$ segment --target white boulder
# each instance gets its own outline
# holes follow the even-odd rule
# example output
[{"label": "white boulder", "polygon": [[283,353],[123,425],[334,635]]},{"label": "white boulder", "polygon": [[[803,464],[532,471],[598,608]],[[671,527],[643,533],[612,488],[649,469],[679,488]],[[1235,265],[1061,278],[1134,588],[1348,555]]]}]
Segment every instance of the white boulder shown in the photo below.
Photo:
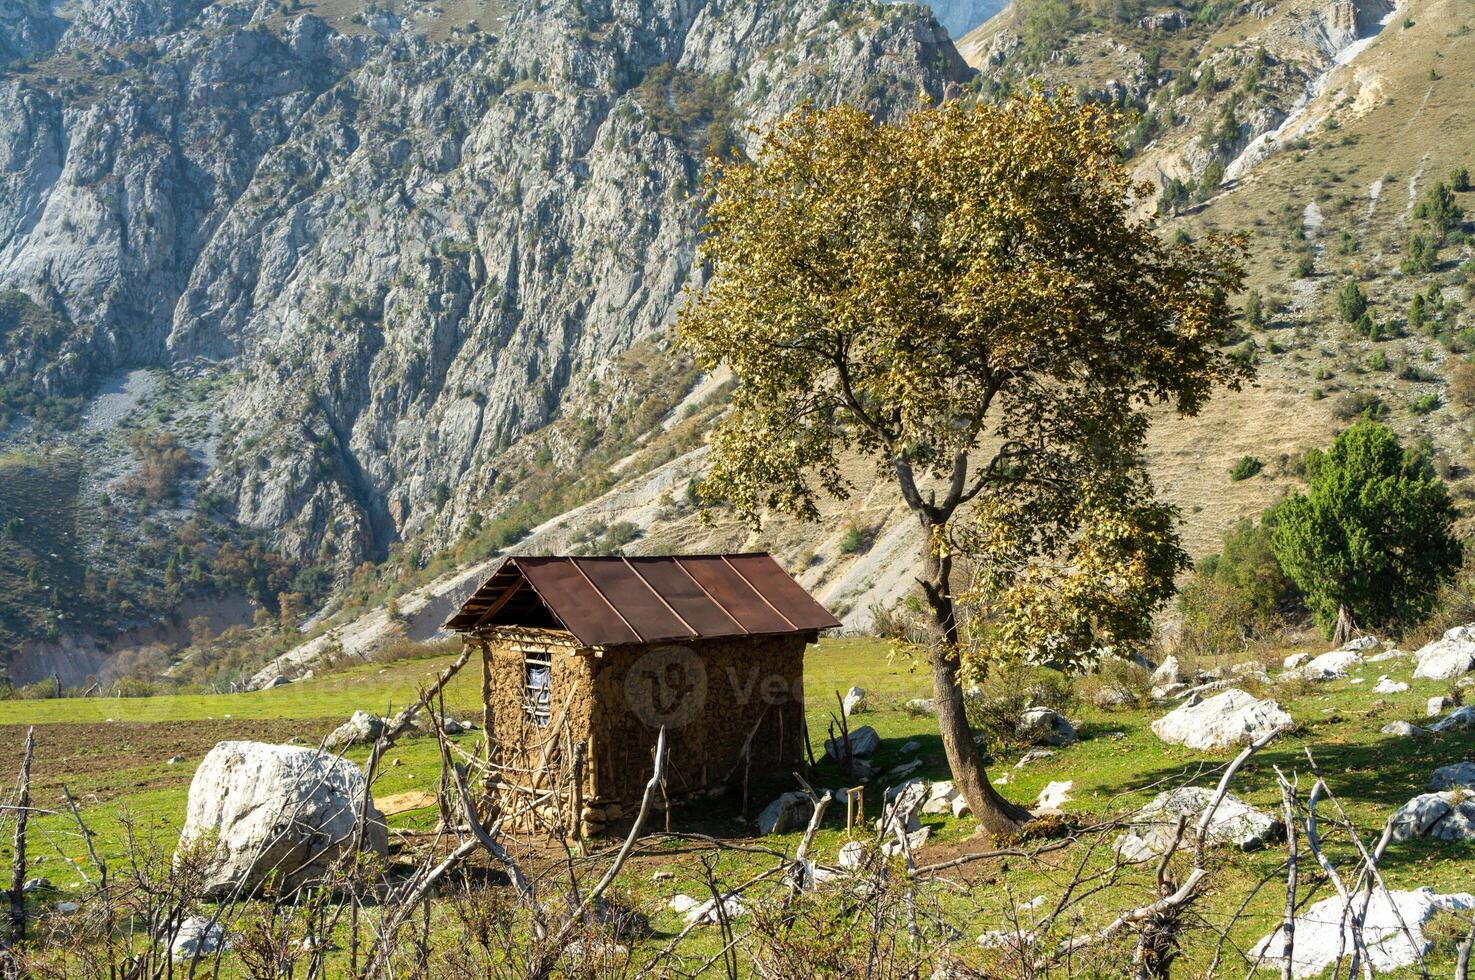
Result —
[{"label": "white boulder", "polygon": [[1413,677],[1422,679],[1449,680],[1475,671],[1475,625],[1467,625],[1450,629],[1440,638],[1416,651],[1414,655],[1418,663]]},{"label": "white boulder", "polygon": [[1052,781],[1041,791],[1036,800],[1035,809],[1040,812],[1051,813],[1058,812],[1064,804],[1072,800],[1071,793],[1075,783],[1071,780],[1065,781]]},{"label": "white boulder", "polygon": [[[1428,953],[1432,945],[1422,934],[1421,928],[1439,910],[1465,911],[1475,907],[1475,896],[1468,894],[1439,895],[1427,887],[1412,891],[1392,891],[1391,898],[1381,890],[1375,891],[1368,906],[1363,933],[1372,967],[1379,972],[1391,972],[1413,964],[1420,954]],[[1341,897],[1333,896],[1314,904],[1295,920],[1291,973],[1297,978],[1317,976],[1354,946]],[[1279,927],[1256,944],[1249,954],[1250,960],[1260,962],[1272,971],[1280,965],[1284,939]],[[1407,924],[1413,943],[1403,929]]]},{"label": "white boulder", "polygon": [[189,917],[182,922],[170,946],[170,957],[175,960],[194,960],[212,955],[218,951],[229,947],[224,927],[220,922],[201,917]]},{"label": "white boulder", "polygon": [[916,716],[925,715],[937,715],[935,700],[928,698],[909,699],[904,705],[904,709],[908,714]]},{"label": "white boulder", "polygon": [[[1134,830],[1118,842],[1118,851],[1134,860],[1143,860],[1145,856],[1161,854],[1171,845],[1180,815],[1189,818],[1185,836],[1195,833],[1198,821],[1214,794],[1208,788],[1184,787],[1162,793],[1144,807],[1133,819]],[[1284,835],[1284,825],[1280,820],[1253,808],[1232,794],[1227,794],[1215,810],[1205,838],[1210,844],[1232,846],[1245,851],[1258,849]]]},{"label": "white boulder", "polygon": [[1314,655],[1309,652],[1302,652],[1288,656],[1284,659],[1283,664],[1284,668],[1288,670],[1294,670],[1298,669],[1312,659]]},{"label": "white boulder", "polygon": [[206,884],[208,894],[251,893],[276,872],[283,891],[316,881],[352,842],[366,800],[364,849],[381,856],[387,852],[387,832],[384,820],[368,795],[364,773],[352,763],[315,749],[241,741],[221,742],[208,753],[196,771],[189,790],[186,817],[178,845],[181,851],[194,846],[211,847],[213,860]]},{"label": "white boulder", "polygon": [[770,803],[760,814],[757,819],[758,832],[765,835],[786,833],[806,827],[813,812],[813,803],[805,793],[796,791],[784,793]]},{"label": "white boulder", "polygon": [[1475,792],[1475,762],[1466,761],[1437,768],[1430,777],[1429,789],[1434,792],[1458,788],[1465,788]]},{"label": "white boulder", "polygon": [[[931,827],[922,827],[906,834],[907,850],[914,854],[928,842],[931,831]],[[882,852],[885,857],[890,858],[902,855],[902,846],[900,841],[895,835],[882,843]]]},{"label": "white boulder", "polygon": [[1037,745],[1066,746],[1073,744],[1080,739],[1073,725],[1062,715],[1049,707],[1033,706],[1021,714],[1017,726],[1017,733],[1021,740]]},{"label": "white boulder", "polygon": [[[880,737],[872,726],[862,726],[861,728],[852,730],[848,733],[848,742],[851,756],[861,757],[873,754],[880,746]],[[839,736],[825,741],[826,754],[833,760],[839,761],[844,758],[845,736]]]},{"label": "white boulder", "polygon": [[1151,723],[1154,733],[1165,742],[1202,750],[1219,750],[1250,743],[1274,730],[1286,729],[1294,724],[1293,720],[1275,701],[1258,699],[1238,688],[1230,688],[1205,700],[1195,695],[1167,715]]},{"label": "white boulder", "polygon": [[1384,726],[1379,730],[1383,734],[1412,738],[1426,737],[1430,733],[1425,729],[1405,721],[1395,721]]},{"label": "white boulder", "polygon": [[1373,636],[1367,635],[1350,640],[1343,645],[1342,650],[1349,651],[1362,651],[1372,649],[1379,645],[1379,641]]},{"label": "white boulder", "polygon": [[953,812],[955,801],[963,797],[952,781],[939,781],[930,786],[927,799],[921,809],[921,813],[929,815],[939,815]]},{"label": "white boulder", "polygon": [[865,712],[868,708],[866,691],[862,688],[853,686],[845,694],[842,701],[842,707],[845,715],[849,716]]},{"label": "white boulder", "polygon": [[1405,692],[1409,690],[1409,684],[1404,682],[1397,682],[1385,676],[1380,678],[1373,688],[1375,693],[1384,694],[1395,694]]},{"label": "white boulder", "polygon": [[1445,696],[1432,696],[1426,701],[1426,717],[1438,717],[1456,707],[1455,699]]},{"label": "white boulder", "polygon": [[1462,787],[1443,792],[1423,794],[1412,799],[1392,815],[1393,840],[1407,840],[1418,837],[1430,837],[1450,841],[1475,841],[1475,796]]},{"label": "white boulder", "polygon": [[356,710],[349,720],[330,733],[323,746],[330,751],[338,752],[353,745],[377,741],[386,727],[383,719],[362,710]]},{"label": "white boulder", "polygon": [[909,834],[921,829],[921,824],[918,816],[929,793],[928,783],[924,779],[916,778],[887,790],[884,795],[883,812],[876,822],[876,829],[886,835],[895,834],[895,826],[902,826]]},{"label": "white boulder", "polygon": [[1455,710],[1442,719],[1428,726],[1430,731],[1440,733],[1448,731],[1475,728],[1475,706],[1466,705]]},{"label": "white boulder", "polygon": [[838,864],[842,869],[853,871],[859,868],[864,859],[867,845],[860,841],[849,841],[840,848],[838,855]]},{"label": "white boulder", "polygon": [[1339,650],[1320,655],[1299,668],[1300,677],[1310,680],[1328,680],[1346,678],[1348,672],[1362,663],[1361,655],[1351,650]]},{"label": "white boulder", "polygon": [[1152,683],[1156,686],[1165,686],[1177,683],[1181,683],[1185,680],[1180,662],[1176,656],[1170,655],[1163,662],[1151,675]]}]

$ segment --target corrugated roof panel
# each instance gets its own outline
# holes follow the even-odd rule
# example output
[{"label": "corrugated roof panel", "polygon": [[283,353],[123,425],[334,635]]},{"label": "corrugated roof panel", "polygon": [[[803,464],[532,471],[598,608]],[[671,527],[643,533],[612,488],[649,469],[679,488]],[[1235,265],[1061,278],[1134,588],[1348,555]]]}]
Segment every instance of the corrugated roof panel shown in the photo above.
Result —
[{"label": "corrugated roof panel", "polygon": [[817,601],[769,556],[765,555],[729,555],[725,560],[771,605],[797,629],[824,629],[838,627],[840,622]]},{"label": "corrugated roof panel", "polygon": [[793,632],[796,628],[772,608],[737,571],[720,556],[679,557],[675,559],[718,604],[749,633],[766,634]]},{"label": "corrugated roof panel", "polygon": [[705,637],[725,637],[746,635],[747,631],[705,592],[677,561],[670,558],[652,558],[632,557],[626,560],[691,628],[697,635]]},{"label": "corrugated roof panel", "polygon": [[643,641],[651,641],[694,638],[697,634],[677,617],[640,575],[623,560],[606,560],[574,557],[573,562]]},{"label": "corrugated roof panel", "polygon": [[610,603],[589,582],[579,568],[566,558],[550,557],[546,558],[516,558],[515,562],[553,613],[573,635],[586,645],[614,645],[641,642],[641,637],[632,630]]}]

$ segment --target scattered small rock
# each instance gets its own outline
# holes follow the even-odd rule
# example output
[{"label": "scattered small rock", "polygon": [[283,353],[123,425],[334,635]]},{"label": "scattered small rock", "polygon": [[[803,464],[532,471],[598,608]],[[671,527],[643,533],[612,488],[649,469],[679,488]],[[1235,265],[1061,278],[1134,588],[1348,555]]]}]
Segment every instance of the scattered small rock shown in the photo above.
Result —
[{"label": "scattered small rock", "polygon": [[1433,696],[1428,699],[1426,707],[1426,717],[1437,717],[1442,715],[1456,707],[1456,703],[1452,698],[1445,696]]},{"label": "scattered small rock", "polygon": [[55,889],[50,880],[43,877],[37,877],[26,881],[23,885],[23,891],[29,893],[45,890],[51,890]]},{"label": "scattered small rock", "polygon": [[1365,658],[1367,663],[1379,663],[1402,658],[1407,656],[1407,652],[1395,648]]},{"label": "scattered small rock", "polygon": [[913,740],[906,742],[899,751],[903,754],[909,754],[919,751],[922,747],[920,742]]},{"label": "scattered small rock", "polygon": [[1283,660],[1283,665],[1286,670],[1297,670],[1313,658],[1314,654],[1307,652],[1303,652],[1288,656]]},{"label": "scattered small rock", "polygon": [[1014,769],[1020,769],[1032,763],[1054,757],[1055,753],[1053,749],[1038,748],[1028,751],[1016,764]]},{"label": "scattered small rock", "polygon": [[930,815],[944,814],[952,811],[953,801],[962,797],[952,781],[941,781],[931,784],[926,801],[922,807],[921,812]]},{"label": "scattered small rock", "polygon": [[1386,694],[1394,694],[1406,692],[1410,688],[1408,683],[1394,681],[1386,676],[1381,676],[1373,689],[1375,693]]},{"label": "scattered small rock", "polygon": [[78,903],[69,901],[61,901],[56,903],[55,908],[57,912],[64,915],[73,914],[80,910],[80,906]]},{"label": "scattered small rock", "polygon": [[[914,853],[921,849],[928,841],[931,831],[931,827],[922,827],[906,835],[907,849]],[[899,840],[894,836],[882,843],[882,854],[889,858],[901,854],[902,848]]]},{"label": "scattered small rock", "polygon": [[937,711],[934,700],[927,698],[909,699],[904,705],[904,709],[908,714],[916,716],[921,715],[936,715]]},{"label": "scattered small rock", "polygon": [[383,734],[385,726],[384,719],[361,710],[356,710],[347,722],[337,728],[327,738],[323,746],[328,750],[337,752],[353,745],[374,742]]},{"label": "scattered small rock", "polygon": [[849,841],[840,848],[838,856],[838,863],[841,868],[852,871],[859,868],[864,859],[866,847],[862,841]]},{"label": "scattered small rock", "polygon": [[1384,726],[1380,731],[1384,734],[1412,738],[1425,737],[1430,733],[1425,729],[1405,721],[1396,721]]},{"label": "scattered small rock", "polygon": [[1341,649],[1345,651],[1362,651],[1372,649],[1379,645],[1379,641],[1371,635],[1367,635],[1347,641]]},{"label": "scattered small rock", "polygon": [[658,882],[662,881],[673,880],[675,876],[674,872],[667,870],[658,870],[652,874],[652,880]]},{"label": "scattered small rock", "polygon": [[177,765],[186,761],[185,757],[180,755],[176,755],[166,760],[168,765]]}]

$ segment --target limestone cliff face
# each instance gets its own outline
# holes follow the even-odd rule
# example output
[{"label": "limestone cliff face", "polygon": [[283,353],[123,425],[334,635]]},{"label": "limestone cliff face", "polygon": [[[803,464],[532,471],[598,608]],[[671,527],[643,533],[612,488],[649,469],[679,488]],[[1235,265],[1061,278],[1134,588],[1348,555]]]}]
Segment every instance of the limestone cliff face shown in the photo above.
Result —
[{"label": "limestone cliff face", "polygon": [[[497,19],[416,30],[413,9],[330,22],[275,3],[115,0],[64,7],[28,0],[0,11],[0,285],[21,290],[67,325],[62,340],[0,362],[0,384],[26,375],[39,396],[89,396],[105,376],[143,367],[220,380],[198,490],[234,522],[265,532],[285,556],[347,569],[438,521],[441,537],[454,536],[488,477],[480,465],[587,393],[634,342],[665,330],[694,278],[701,175],[708,148],[747,144],[750,124],[765,124],[805,100],[858,102],[885,116],[909,108],[920,89],[936,99],[970,74],[941,27],[920,8],[810,0],[567,0],[509,5]],[[67,439],[12,426],[0,439]]]}]

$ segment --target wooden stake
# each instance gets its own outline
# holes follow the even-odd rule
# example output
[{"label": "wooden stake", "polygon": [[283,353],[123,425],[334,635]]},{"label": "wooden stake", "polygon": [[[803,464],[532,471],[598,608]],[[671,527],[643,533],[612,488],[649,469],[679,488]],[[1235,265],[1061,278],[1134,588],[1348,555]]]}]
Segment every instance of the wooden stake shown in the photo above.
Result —
[{"label": "wooden stake", "polygon": [[30,773],[34,748],[34,728],[28,728],[20,775],[17,815],[13,849],[12,882],[9,895],[10,901],[11,936],[14,943],[18,944],[24,940],[26,924],[24,885],[27,868],[26,851],[26,837],[30,800],[29,789]]}]

